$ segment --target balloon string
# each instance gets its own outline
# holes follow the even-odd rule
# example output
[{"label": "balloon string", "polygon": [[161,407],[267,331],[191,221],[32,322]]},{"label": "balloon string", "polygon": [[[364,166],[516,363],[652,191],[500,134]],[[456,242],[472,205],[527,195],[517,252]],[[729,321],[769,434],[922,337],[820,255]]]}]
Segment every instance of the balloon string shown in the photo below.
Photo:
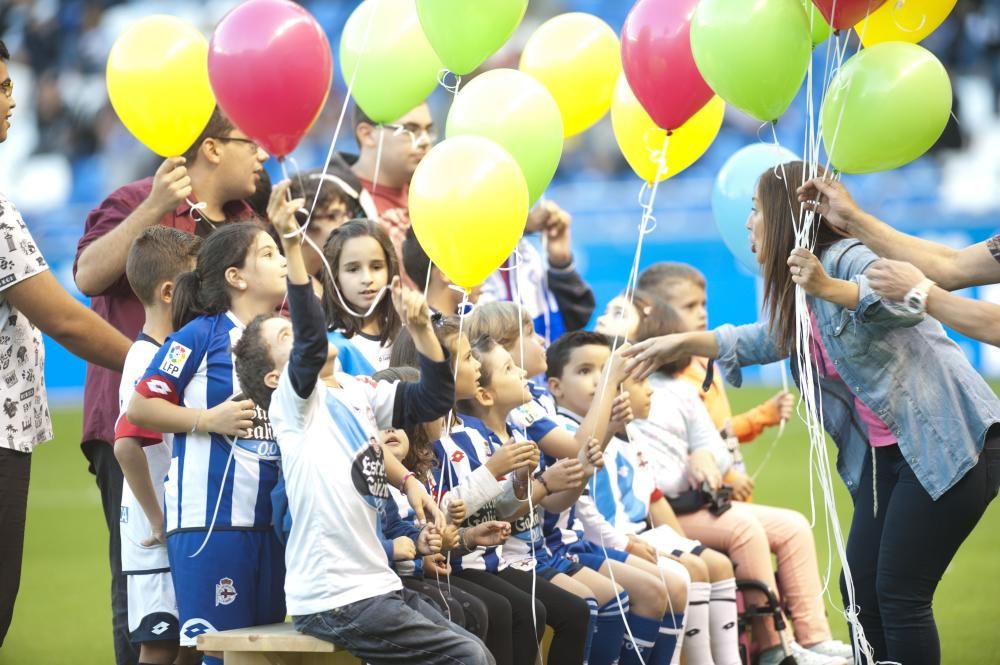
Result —
[{"label": "balloon string", "polygon": [[904,6],[906,0],[897,0],[894,5],[892,12],[893,16],[893,21],[897,28],[906,33],[914,33],[922,30],[925,26],[927,21],[927,17],[926,13],[922,14],[920,24],[914,28],[908,28],[902,25],[899,20],[898,15]]},{"label": "balloon string", "polygon": [[[438,83],[447,91],[454,96],[458,93],[463,78],[459,75],[455,74],[446,68],[442,68],[438,73]],[[448,83],[449,77],[453,77],[454,83]]]}]

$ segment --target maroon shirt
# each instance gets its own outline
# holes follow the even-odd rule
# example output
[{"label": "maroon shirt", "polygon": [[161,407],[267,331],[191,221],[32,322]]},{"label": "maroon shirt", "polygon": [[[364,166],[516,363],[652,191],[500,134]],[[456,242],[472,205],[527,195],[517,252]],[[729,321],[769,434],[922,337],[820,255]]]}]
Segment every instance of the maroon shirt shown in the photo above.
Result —
[{"label": "maroon shirt", "polygon": [[[119,387],[122,374],[88,363],[84,389],[84,411],[82,441],[99,440],[113,445],[115,425],[119,415]],[[150,194],[153,181],[152,177],[124,185],[110,195],[88,215],[83,235],[79,241],[73,268],[74,279],[77,272],[80,255],[86,247],[115,228],[137,208]],[[136,339],[144,324],[144,307],[132,290],[123,271],[119,278],[102,292],[91,299],[91,309],[130,339]],[[178,208],[163,217],[159,224],[197,235],[206,235],[213,229],[204,222],[199,223],[191,214],[192,206],[184,201]],[[240,200],[225,205],[226,221],[243,221],[254,218],[250,206]]]}]

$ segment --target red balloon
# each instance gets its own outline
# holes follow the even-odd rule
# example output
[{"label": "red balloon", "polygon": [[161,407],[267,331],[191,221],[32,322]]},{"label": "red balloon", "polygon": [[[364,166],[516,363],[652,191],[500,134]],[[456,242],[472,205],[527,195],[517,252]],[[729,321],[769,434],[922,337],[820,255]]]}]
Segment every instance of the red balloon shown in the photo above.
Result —
[{"label": "red balloon", "polygon": [[819,9],[823,16],[833,29],[838,30],[852,27],[865,18],[868,14],[873,12],[888,0],[813,0],[815,6]]},{"label": "red balloon", "polygon": [[295,148],[322,110],[332,85],[333,58],[327,37],[315,19],[301,6],[287,0],[249,0],[230,11],[218,24],[211,39],[208,60],[209,78],[219,106],[237,127],[273,155],[283,157]]},{"label": "red balloon", "polygon": [[695,63],[690,44],[690,24],[699,0],[638,0],[627,17],[622,32],[622,64],[629,86],[643,107],[657,125],[666,130],[677,129],[710,101],[714,94],[702,77]]}]

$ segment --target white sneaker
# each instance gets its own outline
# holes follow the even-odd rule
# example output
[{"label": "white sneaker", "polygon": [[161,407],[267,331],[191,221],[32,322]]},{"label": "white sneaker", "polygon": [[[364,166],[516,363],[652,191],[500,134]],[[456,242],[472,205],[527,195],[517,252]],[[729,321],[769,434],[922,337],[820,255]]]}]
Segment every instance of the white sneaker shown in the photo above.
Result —
[{"label": "white sneaker", "polygon": [[795,642],[791,642],[790,647],[798,665],[849,665],[848,660],[841,656],[828,655],[821,652],[803,647]]},{"label": "white sneaker", "polygon": [[808,650],[821,655],[832,657],[839,657],[845,659],[848,665],[853,665],[854,661],[854,653],[853,646],[838,640],[831,639],[814,645],[808,648]]},{"label": "white sneaker", "polygon": [[758,659],[758,665],[780,665],[786,657],[781,645],[773,647],[761,652]]}]

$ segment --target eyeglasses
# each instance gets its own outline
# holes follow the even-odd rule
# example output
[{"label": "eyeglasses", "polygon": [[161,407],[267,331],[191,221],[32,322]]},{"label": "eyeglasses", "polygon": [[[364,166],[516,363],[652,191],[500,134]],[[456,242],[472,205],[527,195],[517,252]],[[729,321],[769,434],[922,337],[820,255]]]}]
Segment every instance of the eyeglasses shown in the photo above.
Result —
[{"label": "eyeglasses", "polygon": [[322,213],[314,212],[311,218],[314,221],[324,221],[329,220],[338,223],[345,223],[352,218],[350,211],[346,210],[341,210],[330,213]]},{"label": "eyeglasses", "polygon": [[13,93],[14,85],[12,80],[8,78],[2,82],[0,82],[0,90],[5,94],[7,98],[13,98]]},{"label": "eyeglasses", "polygon": [[399,136],[405,133],[409,136],[414,146],[418,145],[425,136],[429,144],[435,143],[438,138],[438,132],[432,127],[424,127],[411,122],[404,124],[383,124],[382,127],[387,128],[393,131],[393,136]]},{"label": "eyeglasses", "polygon": [[224,137],[212,136],[214,137],[207,137],[216,140],[226,142],[234,142],[247,144],[252,147],[253,151],[256,152],[260,150],[260,146],[254,140],[237,137]]}]

